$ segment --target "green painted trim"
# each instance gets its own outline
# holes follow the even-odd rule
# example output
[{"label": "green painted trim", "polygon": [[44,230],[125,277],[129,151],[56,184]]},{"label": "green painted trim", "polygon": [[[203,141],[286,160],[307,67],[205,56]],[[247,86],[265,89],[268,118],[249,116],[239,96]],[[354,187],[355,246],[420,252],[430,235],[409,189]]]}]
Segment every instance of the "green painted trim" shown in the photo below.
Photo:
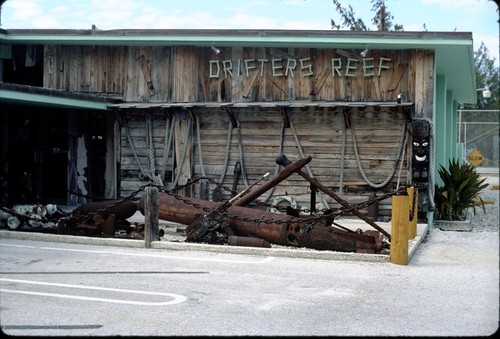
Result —
[{"label": "green painted trim", "polygon": [[434,104],[435,111],[433,116],[435,136],[434,137],[434,152],[435,156],[434,167],[434,176],[436,184],[440,185],[443,183],[439,177],[438,170],[441,165],[446,165],[447,160],[446,155],[447,132],[446,125],[446,77],[443,75],[437,75],[435,87],[436,88],[435,99],[435,106]]},{"label": "green painted trim", "polygon": [[254,46],[287,47],[321,47],[337,45],[354,46],[363,49],[367,46],[374,48],[394,48],[398,49],[417,48],[434,48],[438,46],[473,46],[473,39],[452,39],[406,38],[385,36],[380,39],[372,36],[362,37],[340,37],[332,34],[317,36],[270,36],[265,34],[248,36],[243,32],[239,35],[224,35],[224,31],[219,35],[169,35],[167,31],[164,35],[138,35],[74,34],[18,34],[14,33],[0,34],[0,41],[16,43],[50,44],[107,45],[146,45],[150,46],[165,45],[179,45],[210,46],[214,45],[225,46]]},{"label": "green painted trim", "polygon": [[148,46],[243,47],[300,48],[363,49],[367,47],[371,49],[403,50],[408,49],[425,49],[434,50],[436,58],[437,72],[447,75],[449,89],[453,91],[456,98],[464,103],[476,103],[476,90],[474,64],[473,37],[471,32],[366,32],[321,30],[184,30],[125,30],[0,30],[0,43],[11,44],[19,44],[122,46]]},{"label": "green painted trim", "polygon": [[50,96],[41,94],[37,94],[5,90],[0,90],[0,102],[4,103],[8,103],[10,102],[18,104],[37,105],[56,107],[71,108],[84,109],[107,110],[107,104],[85,100]]},{"label": "green painted trim", "polygon": [[453,108],[452,92],[447,87],[446,94],[446,101],[445,106],[446,112],[446,116],[447,142],[445,142],[445,146],[446,154],[448,159],[453,158],[457,155],[455,152],[456,148],[455,146],[457,141],[456,130],[456,110],[454,113]]},{"label": "green painted trim", "polygon": [[449,116],[451,120],[450,127],[450,148],[453,158],[459,159],[459,154],[457,146],[458,142],[458,113],[457,108],[458,106],[456,100],[453,100],[451,92],[450,94],[449,111]]}]

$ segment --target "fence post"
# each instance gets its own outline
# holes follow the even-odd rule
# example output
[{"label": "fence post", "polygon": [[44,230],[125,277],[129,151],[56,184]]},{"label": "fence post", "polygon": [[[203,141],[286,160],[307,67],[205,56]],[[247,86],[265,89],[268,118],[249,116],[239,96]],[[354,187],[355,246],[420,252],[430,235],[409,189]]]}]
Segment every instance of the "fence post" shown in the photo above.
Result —
[{"label": "fence post", "polygon": [[406,192],[400,195],[392,195],[392,208],[391,231],[390,260],[391,263],[404,265],[408,265],[408,239],[409,217],[409,198]]},{"label": "fence post", "polygon": [[151,246],[151,242],[159,240],[159,221],[158,196],[158,187],[145,187],[145,200],[144,204],[145,218],[145,226],[144,233],[145,243],[145,247],[150,248]]},{"label": "fence post", "polygon": [[408,187],[407,190],[409,198],[409,207],[412,218],[409,222],[409,227],[408,240],[413,240],[416,236],[417,230],[418,208],[418,189],[414,187]]}]

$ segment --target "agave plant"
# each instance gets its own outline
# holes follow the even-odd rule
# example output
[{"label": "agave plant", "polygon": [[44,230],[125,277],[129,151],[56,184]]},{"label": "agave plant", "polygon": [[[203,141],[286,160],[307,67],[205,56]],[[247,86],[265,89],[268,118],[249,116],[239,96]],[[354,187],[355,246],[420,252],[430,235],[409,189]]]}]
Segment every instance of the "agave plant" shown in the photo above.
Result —
[{"label": "agave plant", "polygon": [[436,208],[435,215],[435,220],[464,220],[468,209],[472,208],[475,215],[476,200],[485,212],[484,202],[479,195],[482,190],[489,185],[484,182],[486,178],[481,178],[472,165],[468,163],[461,163],[451,158],[447,169],[441,165],[438,171],[439,175],[443,182],[442,186],[435,185],[435,204]]}]

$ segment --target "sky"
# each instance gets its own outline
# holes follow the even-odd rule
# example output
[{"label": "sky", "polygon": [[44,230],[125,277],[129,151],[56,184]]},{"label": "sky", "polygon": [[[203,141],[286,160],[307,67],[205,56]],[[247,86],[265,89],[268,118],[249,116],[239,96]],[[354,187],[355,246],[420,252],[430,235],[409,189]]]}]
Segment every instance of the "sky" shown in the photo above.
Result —
[{"label": "sky", "polygon": [[[341,17],[336,11],[331,0],[87,0],[6,0],[1,8],[0,28],[7,29],[89,29],[94,25],[100,30],[117,29],[290,29],[307,30],[312,29],[331,30],[331,18],[338,24],[342,23]],[[495,58],[497,67],[499,63],[499,18],[497,2],[490,0],[386,0],[386,7],[394,17],[393,23],[402,24],[405,31],[445,31],[472,32],[475,51],[483,41],[489,51],[490,58]],[[363,19],[371,31],[377,29],[371,22],[374,13],[371,9],[371,0],[343,0],[344,6],[351,5],[356,17]]]}]

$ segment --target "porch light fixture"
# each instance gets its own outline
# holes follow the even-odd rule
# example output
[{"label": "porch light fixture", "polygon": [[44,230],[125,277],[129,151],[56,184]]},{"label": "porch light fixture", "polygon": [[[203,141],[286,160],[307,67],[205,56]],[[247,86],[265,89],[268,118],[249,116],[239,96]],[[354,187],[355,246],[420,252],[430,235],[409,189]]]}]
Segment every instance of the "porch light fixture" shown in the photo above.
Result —
[{"label": "porch light fixture", "polygon": [[216,55],[220,54],[220,49],[217,48],[213,46],[211,46],[211,48],[215,54],[218,54]]},{"label": "porch light fixture", "polygon": [[491,96],[491,92],[489,88],[490,87],[486,85],[484,88],[480,88],[476,90],[478,91],[482,91],[482,94],[483,98],[490,98]]},{"label": "porch light fixture", "polygon": [[369,51],[368,47],[366,48],[362,51],[361,50],[360,54],[362,57],[366,57]]}]

